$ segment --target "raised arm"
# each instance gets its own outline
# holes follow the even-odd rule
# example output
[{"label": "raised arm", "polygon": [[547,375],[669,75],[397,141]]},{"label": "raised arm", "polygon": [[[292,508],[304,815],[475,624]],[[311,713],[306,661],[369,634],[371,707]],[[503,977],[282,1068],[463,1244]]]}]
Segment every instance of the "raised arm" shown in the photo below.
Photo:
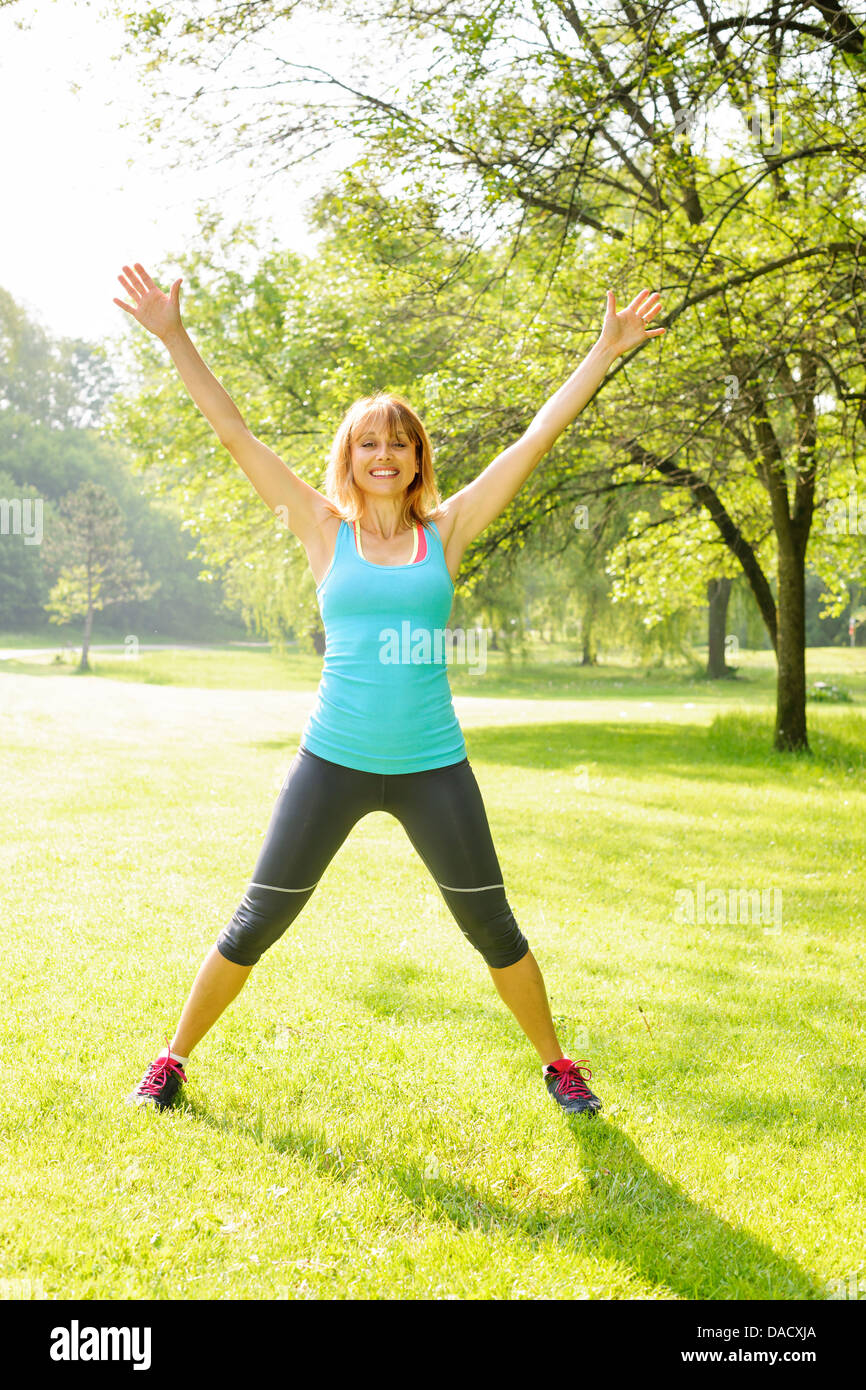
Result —
[{"label": "raised arm", "polygon": [[647,323],[662,309],[659,295],[643,289],[624,310],[617,312],[613,292],[608,290],[605,318],[599,338],[568,380],[542,406],[521,438],[501,452],[475,479],[443,503],[442,512],[450,518],[453,550],[459,554],[504,510],[565,428],[574,420],[594,394],[614,359],[651,337],[663,335],[665,328],[647,329]]},{"label": "raised arm", "polygon": [[328,514],[323,496],[292,471],[271,449],[252,434],[234,402],[204,362],[191,340],[181,320],[179,305],[180,278],[173,283],[168,295],[161,291],[139,262],[133,267],[126,265],[118,279],[134,302],[132,306],[115,297],[115,302],[164,343],[192,399],[269,508],[279,514],[306,547],[323,517]]}]

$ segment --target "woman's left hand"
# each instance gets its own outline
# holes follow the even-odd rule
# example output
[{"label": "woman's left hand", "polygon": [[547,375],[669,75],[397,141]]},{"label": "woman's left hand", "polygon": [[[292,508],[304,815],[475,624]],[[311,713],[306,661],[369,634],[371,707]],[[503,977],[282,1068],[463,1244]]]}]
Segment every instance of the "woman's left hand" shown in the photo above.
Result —
[{"label": "woman's left hand", "polygon": [[610,350],[614,356],[619,356],[629,351],[650,337],[663,335],[666,331],[664,327],[652,329],[646,326],[662,308],[659,294],[646,289],[640,291],[627,307],[617,312],[614,293],[608,289],[605,317],[599,343]]}]

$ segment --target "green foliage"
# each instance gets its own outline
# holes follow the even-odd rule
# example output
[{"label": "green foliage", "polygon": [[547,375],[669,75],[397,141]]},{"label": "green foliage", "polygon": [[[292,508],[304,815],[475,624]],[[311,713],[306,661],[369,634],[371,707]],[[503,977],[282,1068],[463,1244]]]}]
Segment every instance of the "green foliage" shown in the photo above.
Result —
[{"label": "green foliage", "polygon": [[[309,6],[376,29],[365,91],[353,90],[336,112],[327,81],[320,103],[284,82],[257,117],[260,158],[270,159],[289,128],[301,159],[304,139],[335,128],[361,138],[364,154],[315,201],[312,215],[324,229],[341,228],[340,263],[349,268],[363,329],[351,344],[363,353],[371,331],[388,327],[373,284],[377,265],[391,305],[408,285],[431,330],[451,331],[447,350],[424,359],[412,337],[414,394],[437,431],[450,482],[462,482],[512,439],[587,350],[608,284],[622,297],[644,284],[664,287],[669,333],[662,346],[616,366],[587,415],[565,437],[466,561],[465,585],[499,548],[519,550],[552,506],[570,509],[581,494],[630,483],[648,491],[644,514],[610,562],[620,592],[645,606],[649,632],[696,602],[709,577],[730,574],[732,554],[750,584],[768,631],[799,647],[797,624],[771,588],[779,564],[803,573],[804,553],[824,584],[829,610],[841,611],[863,564],[862,537],[819,534],[825,509],[849,488],[860,466],[865,344],[861,315],[862,149],[866,140],[866,74],[862,33],[821,10],[804,27],[794,5],[769,6],[744,27],[684,0],[648,11],[603,0],[589,10],[513,3],[441,5],[433,16],[408,0],[340,3]],[[190,61],[203,39],[224,60],[227,81],[243,45],[245,8],[229,4],[190,27],[187,7],[177,17],[178,61]],[[383,58],[393,41],[408,49],[399,94],[382,101]],[[413,66],[415,40],[433,34],[437,62]],[[263,31],[276,24],[278,9],[265,2],[255,12]],[[210,133],[232,143],[233,131],[215,120]],[[376,342],[389,360],[385,331]]]},{"label": "green foliage", "polygon": [[156,589],[133,554],[131,543],[126,535],[123,514],[106,489],[88,481],[62,500],[56,525],[45,538],[45,559],[58,573],[45,607],[54,622],[65,623],[76,617],[91,618],[93,613],[123,600],[149,598]]},{"label": "green foliage", "polygon": [[97,422],[117,385],[116,375],[104,347],[79,339],[53,340],[41,326],[33,321],[6,290],[0,288],[0,410],[5,440],[18,442],[15,429],[37,424],[51,428],[82,428]]},{"label": "green foliage", "polygon": [[[23,534],[15,534],[10,530],[8,534],[0,534],[0,626],[27,625],[39,616],[41,605],[47,596],[47,584],[44,574],[39,544],[26,540]],[[22,500],[22,491],[17,482],[10,473],[0,467],[0,501]],[[42,508],[42,527],[51,526],[51,514]]]},{"label": "green foliage", "polygon": [[[190,557],[191,542],[183,533],[177,515],[165,503],[145,496],[139,481],[130,475],[122,438],[110,442],[99,429],[117,379],[102,347],[77,340],[54,340],[28,317],[5,290],[0,292],[0,498],[37,500],[44,511],[43,530],[52,531],[59,499],[89,481],[105,487],[120,507],[136,553],[159,586],[148,600],[118,600],[113,612],[135,632],[223,633],[242,630],[239,621],[225,613],[219,581],[206,586],[199,581],[201,566]],[[37,623],[51,587],[41,545],[26,544],[16,535],[0,537],[0,628]],[[72,601],[66,592],[63,607]]]},{"label": "green foliage", "polygon": [[850,703],[852,698],[850,692],[846,689],[833,683],[819,681],[814,683],[807,689],[807,699],[821,703]]}]

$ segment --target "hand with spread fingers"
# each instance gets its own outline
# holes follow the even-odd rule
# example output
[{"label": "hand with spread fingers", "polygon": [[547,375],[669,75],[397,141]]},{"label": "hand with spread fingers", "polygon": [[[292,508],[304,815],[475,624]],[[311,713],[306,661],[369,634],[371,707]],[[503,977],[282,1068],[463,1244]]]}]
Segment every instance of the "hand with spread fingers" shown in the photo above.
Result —
[{"label": "hand with spread fingers", "polygon": [[163,341],[168,335],[182,327],[179,305],[179,289],[183,278],[177,278],[167,295],[155,283],[140,263],[135,263],[134,267],[123,265],[124,274],[117,277],[133,301],[133,306],[116,297],[113,301],[130,314],[144,327]]},{"label": "hand with spread fingers", "polygon": [[659,293],[645,289],[640,291],[626,308],[617,311],[613,290],[607,290],[607,301],[605,317],[599,343],[610,350],[616,356],[622,355],[651,337],[663,335],[666,331],[664,327],[652,329],[647,326],[662,308]]}]

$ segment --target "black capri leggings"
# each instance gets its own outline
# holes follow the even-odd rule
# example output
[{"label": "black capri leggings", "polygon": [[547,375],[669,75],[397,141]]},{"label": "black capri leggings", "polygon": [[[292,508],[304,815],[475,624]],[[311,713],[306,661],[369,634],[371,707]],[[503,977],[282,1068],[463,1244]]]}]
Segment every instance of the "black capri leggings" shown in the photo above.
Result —
[{"label": "black capri leggings", "polygon": [[449,766],[403,774],[380,774],[353,769],[322,758],[301,746],[295,756],[275,806],[246,894],[215,944],[225,959],[250,967],[278,940],[308,901],[331,860],[359,819],[371,811],[384,810],[399,819],[464,934],[491,967],[500,968],[516,963],[530,949],[509,906],[481,794],[468,758]]}]

